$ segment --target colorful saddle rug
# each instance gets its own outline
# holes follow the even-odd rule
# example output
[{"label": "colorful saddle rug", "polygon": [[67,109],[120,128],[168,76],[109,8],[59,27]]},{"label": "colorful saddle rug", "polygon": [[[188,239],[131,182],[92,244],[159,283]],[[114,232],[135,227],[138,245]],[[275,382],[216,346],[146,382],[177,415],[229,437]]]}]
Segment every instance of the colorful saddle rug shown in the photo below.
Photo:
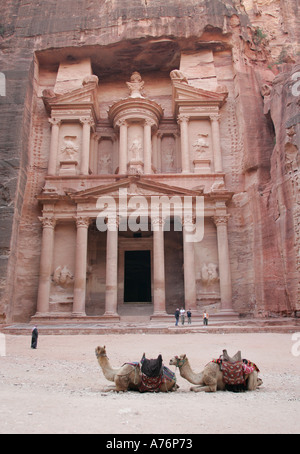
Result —
[{"label": "colorful saddle rug", "polygon": [[[157,377],[150,377],[143,373],[142,372],[141,383],[138,389],[141,392],[157,392],[162,385],[167,383],[168,381],[172,381],[176,382],[176,377],[175,373],[168,368],[162,364],[162,369],[160,373]],[[141,363],[137,362],[130,362],[124,363],[135,367],[139,367],[142,362]]]},{"label": "colorful saddle rug", "polygon": [[240,361],[233,363],[227,361],[223,361],[222,366],[223,380],[226,385],[238,385],[245,384],[245,377],[243,369],[243,365],[242,361]]},{"label": "colorful saddle rug", "polygon": [[242,391],[246,389],[246,377],[256,370],[258,373],[259,371],[258,367],[252,362],[248,360],[244,359],[241,361],[234,362],[224,361],[221,356],[218,360],[212,360],[212,362],[219,364],[221,370],[223,375],[223,380],[228,390],[237,392]]},{"label": "colorful saddle rug", "polygon": [[176,381],[176,377],[174,373],[169,369],[165,366],[163,366],[163,369],[159,376],[155,377],[149,377],[143,373],[142,374],[142,378],[141,383],[139,387],[139,391],[142,392],[157,392],[165,383],[166,385],[168,381],[172,381],[172,380]]}]

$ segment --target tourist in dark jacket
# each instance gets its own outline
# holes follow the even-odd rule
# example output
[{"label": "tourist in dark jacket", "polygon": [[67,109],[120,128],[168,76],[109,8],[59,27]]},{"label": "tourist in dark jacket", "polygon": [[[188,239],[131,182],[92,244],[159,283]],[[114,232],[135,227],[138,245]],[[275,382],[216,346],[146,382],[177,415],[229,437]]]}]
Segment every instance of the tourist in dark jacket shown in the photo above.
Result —
[{"label": "tourist in dark jacket", "polygon": [[179,319],[180,313],[180,311],[178,307],[175,312],[175,321],[176,319],[175,324],[175,326],[178,326]]},{"label": "tourist in dark jacket", "polygon": [[37,347],[38,335],[38,331],[36,326],[35,326],[32,331],[31,347],[32,349],[36,349]]}]

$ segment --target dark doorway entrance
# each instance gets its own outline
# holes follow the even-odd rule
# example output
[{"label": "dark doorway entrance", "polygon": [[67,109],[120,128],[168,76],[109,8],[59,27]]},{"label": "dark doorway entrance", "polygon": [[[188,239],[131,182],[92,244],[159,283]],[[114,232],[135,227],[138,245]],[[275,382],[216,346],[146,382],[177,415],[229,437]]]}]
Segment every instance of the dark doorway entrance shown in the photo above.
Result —
[{"label": "dark doorway entrance", "polygon": [[149,249],[144,251],[125,251],[125,262],[124,295],[124,302],[151,302],[151,258]]}]

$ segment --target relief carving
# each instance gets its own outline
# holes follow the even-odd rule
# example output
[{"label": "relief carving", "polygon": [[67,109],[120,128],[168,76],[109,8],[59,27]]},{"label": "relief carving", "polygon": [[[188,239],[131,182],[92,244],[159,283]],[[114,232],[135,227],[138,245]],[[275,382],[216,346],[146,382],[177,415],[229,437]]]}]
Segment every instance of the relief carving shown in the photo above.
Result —
[{"label": "relief carving", "polygon": [[131,98],[143,98],[144,93],[143,88],[144,90],[144,83],[142,80],[141,76],[138,72],[134,72],[131,77],[130,82],[126,83],[129,89]]},{"label": "relief carving", "polygon": [[209,286],[219,281],[218,267],[217,264],[211,263],[207,263],[209,264],[204,263],[201,270],[201,276],[202,284],[208,286]]},{"label": "relief carving", "polygon": [[65,136],[64,139],[64,143],[62,147],[61,148],[61,152],[63,153],[65,160],[67,160],[74,161],[77,154],[79,150],[79,146],[76,144],[77,140],[77,136]]},{"label": "relief carving", "polygon": [[196,156],[196,158],[202,157],[207,151],[209,147],[208,134],[204,134],[200,133],[199,135],[198,133],[198,137],[193,144],[194,151]]},{"label": "relief carving", "polygon": [[170,77],[172,80],[176,80],[182,83],[184,83],[188,84],[188,81],[186,77],[182,71],[178,70],[174,70],[170,72]]},{"label": "relief carving", "polygon": [[58,266],[54,272],[53,277],[53,281],[55,284],[65,288],[70,286],[73,284],[74,278],[73,274],[72,274],[66,266],[60,267],[62,266]]},{"label": "relief carving", "polygon": [[130,162],[131,161],[140,161],[142,158],[142,154],[143,150],[141,140],[141,139],[137,137],[133,140],[132,144],[129,149],[131,156]]},{"label": "relief carving", "polygon": [[99,160],[100,168],[103,174],[104,173],[110,173],[111,171],[112,161],[111,157],[109,153],[106,153],[101,156]]}]

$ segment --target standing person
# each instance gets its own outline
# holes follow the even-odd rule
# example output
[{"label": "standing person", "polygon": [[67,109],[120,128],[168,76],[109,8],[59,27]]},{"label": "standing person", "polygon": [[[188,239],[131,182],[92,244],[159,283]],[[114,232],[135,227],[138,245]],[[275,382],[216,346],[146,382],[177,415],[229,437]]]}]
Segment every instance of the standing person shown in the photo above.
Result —
[{"label": "standing person", "polygon": [[184,325],[185,319],[185,309],[182,307],[180,311],[181,323],[183,325]]},{"label": "standing person", "polygon": [[34,349],[38,348],[37,347],[38,335],[38,331],[37,326],[33,326],[35,327],[32,330],[32,331],[31,348]]},{"label": "standing person", "polygon": [[192,314],[190,308],[187,312],[188,322],[188,324],[191,324],[191,318]]},{"label": "standing person", "polygon": [[203,315],[203,324],[207,326],[208,324],[208,320],[209,316],[205,308]]},{"label": "standing person", "polygon": [[178,326],[180,311],[178,307],[175,312],[175,321],[176,319],[175,323],[175,326]]}]

